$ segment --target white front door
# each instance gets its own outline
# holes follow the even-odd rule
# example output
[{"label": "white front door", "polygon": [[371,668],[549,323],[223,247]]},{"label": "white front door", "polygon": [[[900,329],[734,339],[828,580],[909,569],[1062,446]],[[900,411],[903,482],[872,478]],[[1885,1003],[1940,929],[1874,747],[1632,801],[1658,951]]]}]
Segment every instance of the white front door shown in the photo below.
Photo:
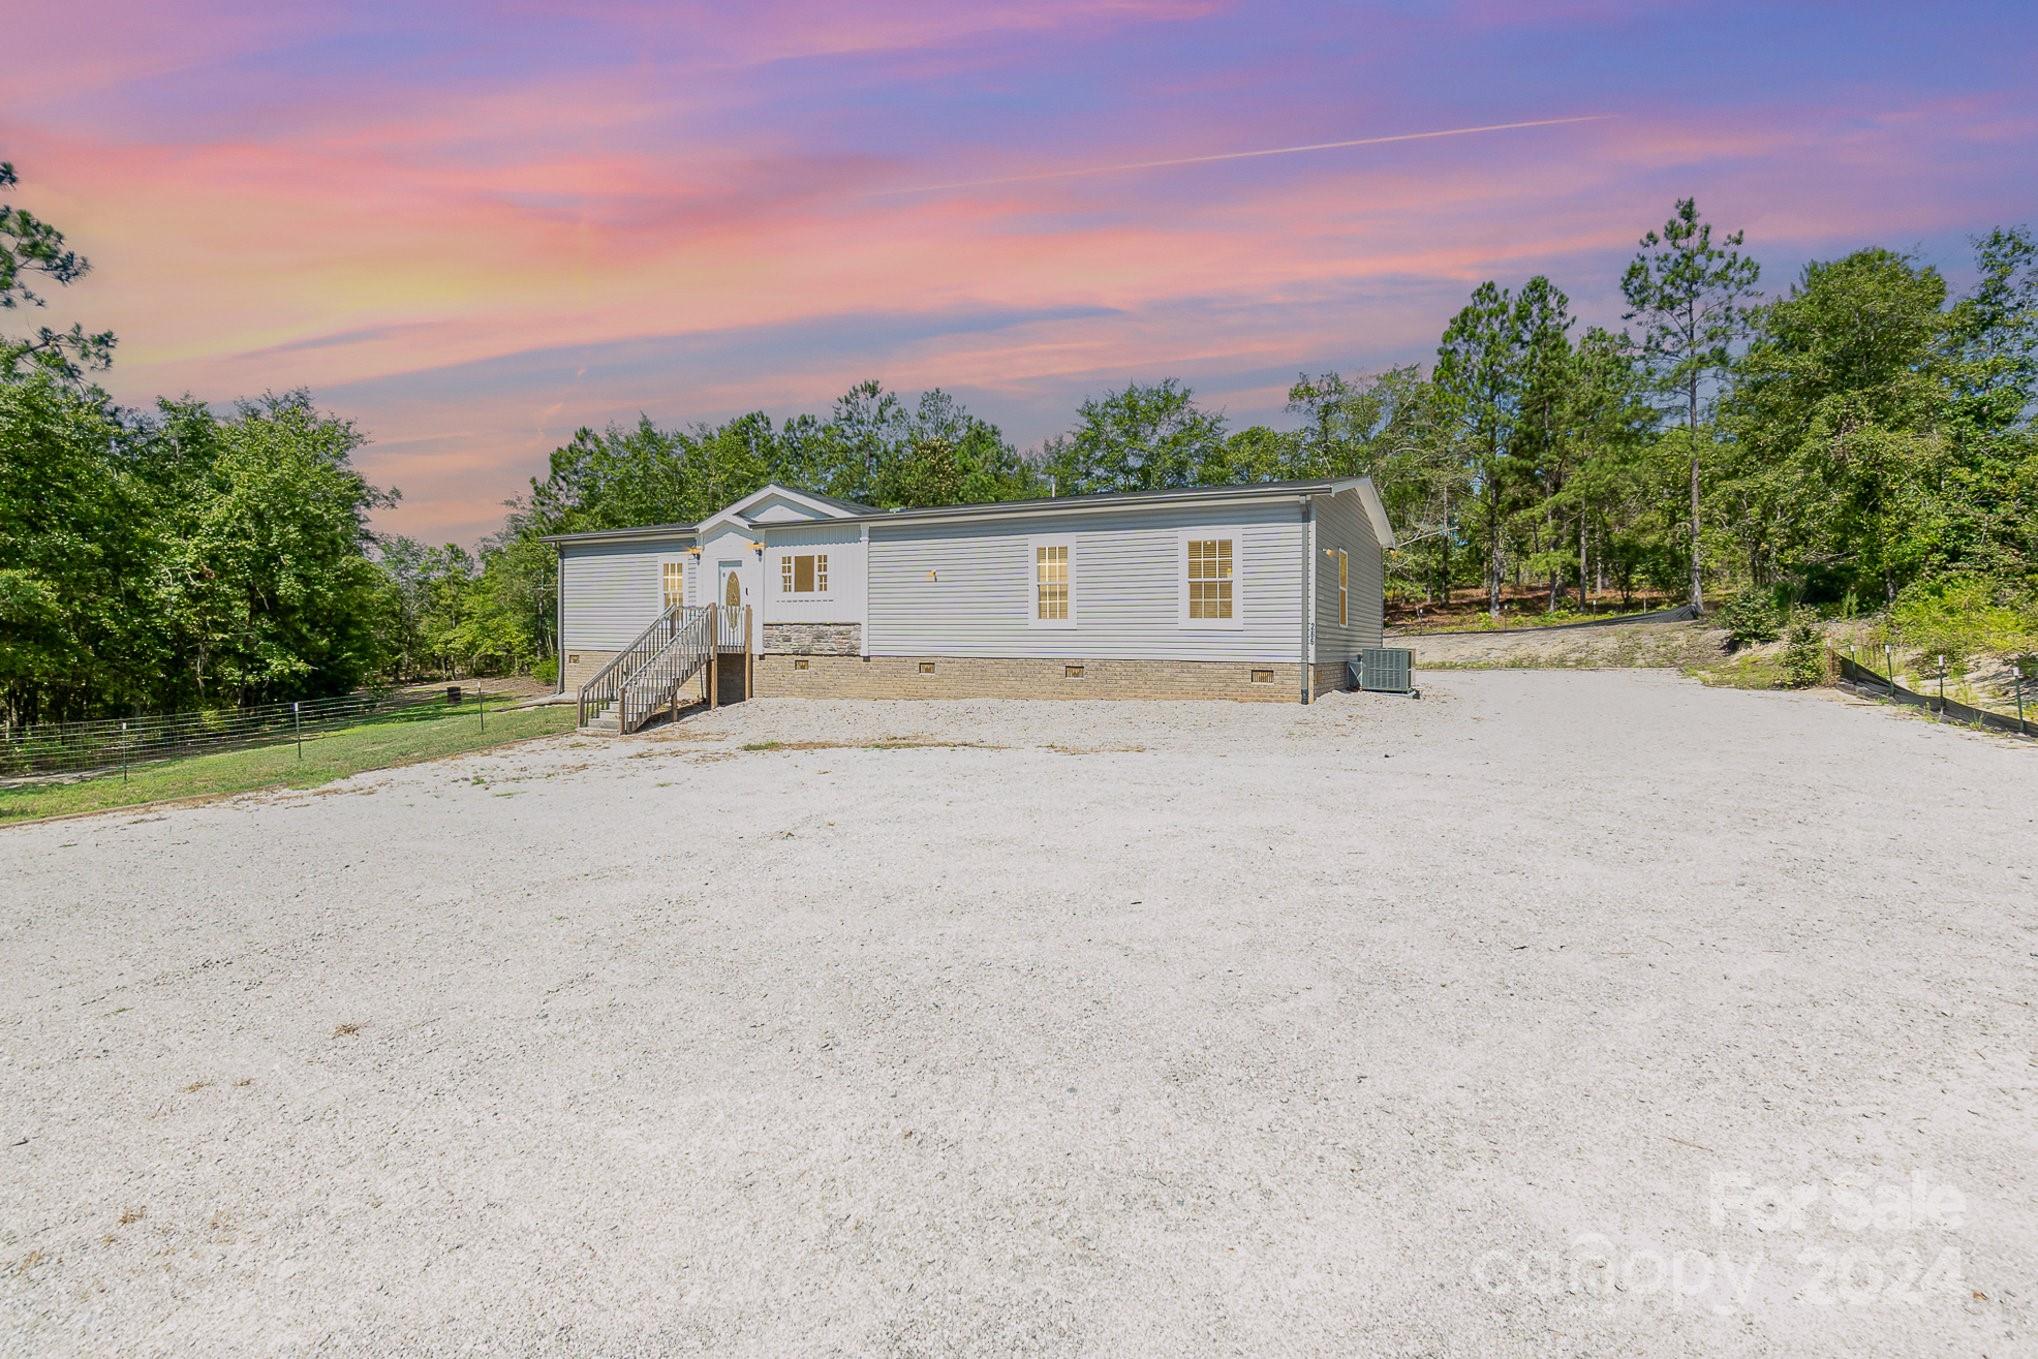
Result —
[{"label": "white front door", "polygon": [[740,561],[722,561],[717,563],[718,581],[718,603],[724,607],[717,616],[718,650],[745,650],[746,634],[741,607],[746,601],[747,591]]}]

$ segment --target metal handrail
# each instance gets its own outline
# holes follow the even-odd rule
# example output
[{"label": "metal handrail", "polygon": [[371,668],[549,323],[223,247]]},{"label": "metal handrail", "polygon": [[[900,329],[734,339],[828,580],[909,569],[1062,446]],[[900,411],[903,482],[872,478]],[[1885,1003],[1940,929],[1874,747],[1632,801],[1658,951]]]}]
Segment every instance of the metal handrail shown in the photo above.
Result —
[{"label": "metal handrail", "polygon": [[620,732],[633,732],[658,710],[676,702],[677,690],[716,654],[713,642],[713,605],[688,610],[668,644],[624,680],[617,702]]},{"label": "metal handrail", "polygon": [[622,688],[631,675],[670,644],[688,613],[697,612],[706,607],[675,604],[667,608],[640,634],[581,687],[578,697],[578,725],[586,726],[591,715],[598,714],[619,699]]}]

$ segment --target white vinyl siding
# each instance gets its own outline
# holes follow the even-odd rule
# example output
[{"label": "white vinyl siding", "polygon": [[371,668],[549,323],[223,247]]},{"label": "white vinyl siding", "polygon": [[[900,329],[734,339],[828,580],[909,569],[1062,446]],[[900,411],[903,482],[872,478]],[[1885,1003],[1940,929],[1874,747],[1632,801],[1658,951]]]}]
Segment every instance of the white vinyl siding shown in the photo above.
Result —
[{"label": "white vinyl siding", "polygon": [[[617,650],[627,645],[663,611],[664,561],[686,552],[686,539],[621,544],[566,544],[560,554],[563,650]],[[692,560],[686,559],[691,574]]]},{"label": "white vinyl siding", "polygon": [[[869,647],[872,655],[941,655],[1057,659],[1186,659],[1293,663],[1300,658],[1305,526],[1301,502],[1293,499],[1252,504],[1026,516],[950,524],[872,524],[869,548]],[[1214,628],[1183,626],[1184,534],[1233,539],[1234,626]],[[1034,625],[1036,545],[1043,540],[1070,543],[1071,625],[1048,628]]]},{"label": "white vinyl siding", "polygon": [[[801,524],[771,524],[760,531],[766,545],[764,568],[765,595],[760,612],[760,623],[809,622],[851,623],[861,621],[863,602],[863,549],[860,527],[818,521]],[[788,592],[784,589],[787,559],[826,556],[825,586],[820,583],[817,561],[816,590]]]},{"label": "white vinyl siding", "polygon": [[[1361,648],[1382,644],[1383,553],[1359,493],[1348,491],[1317,499],[1317,563],[1316,582],[1317,616],[1315,659],[1319,664],[1352,660]],[[1348,555],[1346,621],[1339,622],[1339,562],[1335,554],[1341,551]]]}]

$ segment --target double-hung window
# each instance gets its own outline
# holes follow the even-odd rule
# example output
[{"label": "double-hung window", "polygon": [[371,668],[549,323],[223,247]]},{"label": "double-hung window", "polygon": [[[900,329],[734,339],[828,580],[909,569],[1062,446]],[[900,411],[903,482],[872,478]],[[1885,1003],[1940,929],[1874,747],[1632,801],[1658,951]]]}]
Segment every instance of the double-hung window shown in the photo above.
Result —
[{"label": "double-hung window", "polygon": [[663,603],[666,610],[683,603],[685,599],[684,584],[684,562],[679,559],[668,559],[661,562]]},{"label": "double-hung window", "polygon": [[1182,535],[1180,567],[1181,575],[1181,620],[1186,627],[1242,627],[1239,564],[1239,542],[1237,534],[1193,529]]},{"label": "double-hung window", "polygon": [[781,557],[781,594],[825,594],[828,589],[828,554],[789,554]]},{"label": "double-hung window", "polygon": [[1348,552],[1343,549],[1337,549],[1338,620],[1341,627],[1349,623],[1349,561]]},{"label": "double-hung window", "polygon": [[1075,623],[1073,548],[1072,539],[1056,537],[1031,539],[1031,624],[1042,627],[1073,627]]}]

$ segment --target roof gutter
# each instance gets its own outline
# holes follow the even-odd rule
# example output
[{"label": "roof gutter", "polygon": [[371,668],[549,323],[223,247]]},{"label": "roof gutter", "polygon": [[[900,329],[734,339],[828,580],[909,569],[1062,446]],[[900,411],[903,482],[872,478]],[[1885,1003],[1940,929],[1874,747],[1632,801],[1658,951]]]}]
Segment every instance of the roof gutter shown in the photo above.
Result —
[{"label": "roof gutter", "polygon": [[610,542],[665,541],[694,538],[698,533],[695,525],[662,525],[539,536],[538,541],[553,546]]}]

